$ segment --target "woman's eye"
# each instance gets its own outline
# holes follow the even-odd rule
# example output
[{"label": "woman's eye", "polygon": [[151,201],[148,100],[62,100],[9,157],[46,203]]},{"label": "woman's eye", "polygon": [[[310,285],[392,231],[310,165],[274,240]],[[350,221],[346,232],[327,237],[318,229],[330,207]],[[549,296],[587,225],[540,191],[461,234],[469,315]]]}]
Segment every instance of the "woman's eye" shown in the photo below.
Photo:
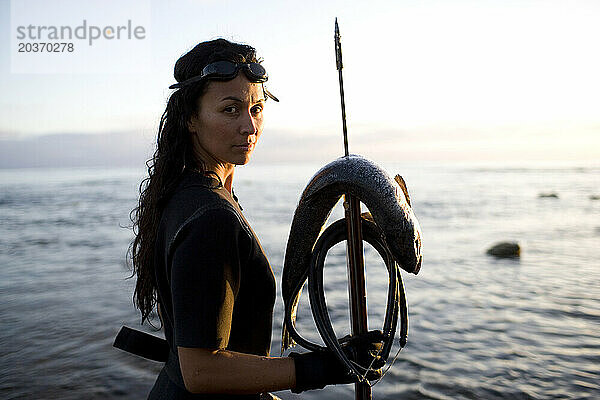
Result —
[{"label": "woman's eye", "polygon": [[224,108],[224,112],[228,114],[232,114],[237,112],[237,107],[235,106],[228,106]]},{"label": "woman's eye", "polygon": [[252,113],[254,114],[258,114],[262,112],[263,110],[263,106],[261,105],[254,105],[256,106],[252,107]]}]

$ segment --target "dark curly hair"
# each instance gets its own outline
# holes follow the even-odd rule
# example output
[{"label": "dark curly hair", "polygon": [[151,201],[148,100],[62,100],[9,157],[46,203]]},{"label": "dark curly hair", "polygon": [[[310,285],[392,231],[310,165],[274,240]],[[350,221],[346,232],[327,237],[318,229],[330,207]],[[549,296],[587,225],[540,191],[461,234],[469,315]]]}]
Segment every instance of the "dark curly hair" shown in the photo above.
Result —
[{"label": "dark curly hair", "polygon": [[[155,273],[154,249],[157,232],[162,212],[166,202],[179,182],[185,167],[203,170],[202,162],[194,156],[191,135],[188,129],[188,121],[197,112],[200,99],[207,87],[207,81],[201,81],[195,84],[183,87],[173,92],[161,117],[157,136],[156,149],[153,155],[146,163],[148,175],[140,184],[140,195],[137,207],[131,211],[130,216],[133,226],[134,238],[129,247],[127,257],[133,275],[137,277],[133,300],[135,305],[141,312],[142,323],[147,320],[157,303],[157,287]],[[231,42],[224,39],[216,39],[199,44],[178,59],[174,68],[174,76],[177,81],[181,82],[198,75],[206,65],[216,61],[231,61],[237,63],[258,62],[255,49],[250,46]]]}]

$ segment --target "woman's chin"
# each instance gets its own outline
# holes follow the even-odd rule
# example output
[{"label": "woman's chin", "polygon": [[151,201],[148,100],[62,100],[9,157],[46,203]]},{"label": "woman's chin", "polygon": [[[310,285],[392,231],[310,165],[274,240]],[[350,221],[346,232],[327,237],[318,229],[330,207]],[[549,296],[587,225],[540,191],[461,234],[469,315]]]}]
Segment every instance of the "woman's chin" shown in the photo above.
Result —
[{"label": "woman's chin", "polygon": [[234,162],[234,164],[239,166],[244,165],[250,162],[250,154],[248,154],[244,157],[242,157]]}]

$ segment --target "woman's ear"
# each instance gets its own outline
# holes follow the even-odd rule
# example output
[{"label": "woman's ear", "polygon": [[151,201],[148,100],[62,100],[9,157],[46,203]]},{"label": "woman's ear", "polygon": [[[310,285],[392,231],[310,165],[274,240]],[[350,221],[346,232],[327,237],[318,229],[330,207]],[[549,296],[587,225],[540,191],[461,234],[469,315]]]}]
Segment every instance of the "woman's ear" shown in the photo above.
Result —
[{"label": "woman's ear", "polygon": [[198,118],[196,115],[192,115],[188,120],[187,125],[188,131],[190,131],[190,133],[194,133],[198,131]]},{"label": "woman's ear", "polygon": [[190,117],[190,118],[187,122],[187,127],[189,132],[192,133],[196,132],[197,120],[196,116],[194,115]]}]

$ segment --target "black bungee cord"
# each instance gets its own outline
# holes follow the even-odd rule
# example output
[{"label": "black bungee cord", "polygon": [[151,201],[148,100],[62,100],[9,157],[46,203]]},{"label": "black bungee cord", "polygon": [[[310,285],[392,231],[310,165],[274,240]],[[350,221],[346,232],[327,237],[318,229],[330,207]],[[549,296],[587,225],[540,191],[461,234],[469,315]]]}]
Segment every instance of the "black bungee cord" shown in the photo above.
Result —
[{"label": "black bungee cord", "polygon": [[[320,351],[331,350],[344,365],[362,382],[366,382],[366,376],[372,365],[365,367],[351,361],[343,350],[342,345],[352,339],[349,335],[337,340],[327,309],[325,298],[323,282],[323,271],[326,254],[333,246],[347,239],[346,220],[341,219],[328,226],[323,232],[315,244],[312,253],[308,277],[308,290],[311,308],[315,324],[326,346],[319,345],[304,338],[294,329],[290,329],[290,333],[296,342],[303,347],[312,351]],[[399,266],[391,254],[381,230],[372,220],[363,214],[361,218],[361,225],[363,232],[363,240],[372,245],[384,260],[389,276],[386,313],[383,327],[384,343],[377,355],[386,361],[392,348],[397,326],[399,312],[400,314],[400,335],[399,339],[400,347],[392,363],[396,360],[400,350],[405,346],[407,340],[408,324],[408,313],[405,293]],[[385,372],[389,370],[391,363]]]}]

